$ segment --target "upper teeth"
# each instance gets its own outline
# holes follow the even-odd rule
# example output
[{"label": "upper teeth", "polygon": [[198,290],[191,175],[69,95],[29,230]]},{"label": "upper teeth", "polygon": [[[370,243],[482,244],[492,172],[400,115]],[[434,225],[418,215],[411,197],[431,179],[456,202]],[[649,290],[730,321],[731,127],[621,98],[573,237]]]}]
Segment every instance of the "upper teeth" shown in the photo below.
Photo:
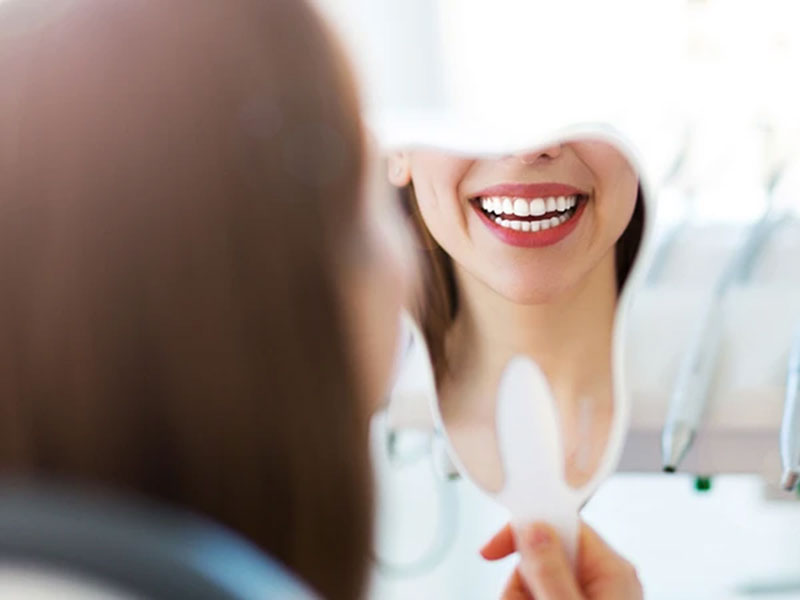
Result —
[{"label": "upper teeth", "polygon": [[578,195],[564,196],[531,199],[514,197],[481,197],[481,205],[484,210],[498,214],[505,214],[521,216],[540,216],[550,212],[564,212],[574,207],[577,203]]}]

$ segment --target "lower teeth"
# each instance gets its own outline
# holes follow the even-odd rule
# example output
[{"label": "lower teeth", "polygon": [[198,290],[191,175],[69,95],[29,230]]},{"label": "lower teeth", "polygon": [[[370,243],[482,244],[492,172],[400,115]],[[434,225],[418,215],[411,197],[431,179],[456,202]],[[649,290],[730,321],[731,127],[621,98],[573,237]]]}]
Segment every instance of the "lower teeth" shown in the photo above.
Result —
[{"label": "lower teeth", "polygon": [[502,227],[509,229],[526,232],[534,232],[543,231],[561,225],[570,219],[576,213],[574,208],[567,211],[558,217],[553,217],[546,219],[531,221],[524,221],[516,219],[508,220],[483,211],[489,218]]}]

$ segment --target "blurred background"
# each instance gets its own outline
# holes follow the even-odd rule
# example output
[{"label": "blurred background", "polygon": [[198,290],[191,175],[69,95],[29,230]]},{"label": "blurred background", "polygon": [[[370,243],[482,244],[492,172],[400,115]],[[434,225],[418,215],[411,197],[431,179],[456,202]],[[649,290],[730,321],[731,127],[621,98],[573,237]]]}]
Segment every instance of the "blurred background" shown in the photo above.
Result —
[{"label": "blurred background", "polygon": [[[638,149],[640,166],[659,202],[655,249],[672,242],[650,296],[644,293],[632,316],[631,354],[638,356],[630,382],[635,402],[630,442],[617,475],[604,485],[586,507],[583,517],[638,567],[648,599],[800,598],[800,504],[796,493],[781,492],[778,451],[788,340],[792,325],[769,313],[800,316],[800,230],[797,226],[800,187],[800,38],[796,34],[800,5],[791,0],[750,1],[694,0],[574,2],[443,0],[317,0],[343,36],[360,75],[368,117],[384,146],[406,143],[438,118],[489,119],[497,113],[530,115],[518,128],[533,131],[552,116],[614,123]],[[436,445],[425,432],[394,434],[379,416],[374,441],[380,501],[379,556],[373,584],[374,598],[496,598],[513,565],[513,558],[490,566],[477,552],[507,516],[466,481],[445,481],[436,466]],[[769,211],[788,220],[771,237],[749,278],[752,284],[729,300],[728,330],[742,332],[722,362],[696,452],[688,456],[682,474],[660,474],[660,439],[676,359],[692,325],[691,315],[675,316],[675,305],[696,306],[748,230]],[[672,308],[663,306],[665,297],[673,298]]]}]

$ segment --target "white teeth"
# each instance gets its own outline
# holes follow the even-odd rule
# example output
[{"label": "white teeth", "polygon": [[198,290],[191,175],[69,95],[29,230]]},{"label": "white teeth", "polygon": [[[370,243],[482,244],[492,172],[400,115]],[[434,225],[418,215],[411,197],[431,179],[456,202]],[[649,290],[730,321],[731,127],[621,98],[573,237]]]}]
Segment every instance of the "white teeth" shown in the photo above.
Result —
[{"label": "white teeth", "polygon": [[520,198],[514,199],[513,209],[514,207],[514,214],[518,216],[529,216],[530,213],[529,202]]},{"label": "white teeth", "polygon": [[547,212],[546,208],[546,204],[544,200],[540,198],[530,200],[530,215],[535,216],[541,216]]},{"label": "white teeth", "polygon": [[[578,203],[578,196],[561,196],[559,197],[539,198],[528,200],[523,198],[503,197],[487,197],[481,198],[481,205],[487,213],[493,213],[500,216],[493,217],[494,222],[503,227],[517,231],[534,232],[545,230],[556,227],[564,223],[575,214],[573,209]],[[518,217],[538,216],[557,211],[562,214],[539,220],[511,219],[501,218],[506,215],[514,215]]]},{"label": "white teeth", "polygon": [[549,212],[564,212],[577,205],[577,196],[560,196],[556,197],[529,199],[508,197],[485,197],[481,199],[481,205],[484,210],[500,215],[505,214],[521,216],[541,216]]}]

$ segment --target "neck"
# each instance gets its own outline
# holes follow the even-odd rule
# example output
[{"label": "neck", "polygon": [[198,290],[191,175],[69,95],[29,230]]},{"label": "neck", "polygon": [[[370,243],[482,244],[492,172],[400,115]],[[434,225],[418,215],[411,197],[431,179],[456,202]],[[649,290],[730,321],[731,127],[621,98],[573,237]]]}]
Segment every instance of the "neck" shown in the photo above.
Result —
[{"label": "neck", "polygon": [[446,377],[452,381],[471,380],[478,388],[495,389],[503,368],[515,354],[525,354],[534,359],[546,375],[557,398],[567,400],[596,395],[597,388],[610,386],[611,346],[617,297],[614,256],[612,251],[603,260],[579,285],[542,303],[530,304],[516,303],[502,296],[456,265],[455,270],[459,294],[459,311],[447,337],[447,354],[451,372]]}]

